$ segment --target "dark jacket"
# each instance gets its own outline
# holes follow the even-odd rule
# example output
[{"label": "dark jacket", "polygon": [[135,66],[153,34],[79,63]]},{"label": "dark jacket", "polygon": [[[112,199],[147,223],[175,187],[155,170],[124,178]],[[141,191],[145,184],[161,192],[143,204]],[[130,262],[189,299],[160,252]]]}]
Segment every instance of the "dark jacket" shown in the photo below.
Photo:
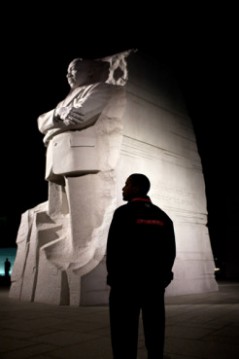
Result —
[{"label": "dark jacket", "polygon": [[121,206],[115,210],[109,231],[107,244],[106,257],[106,263],[108,275],[107,278],[107,284],[111,286],[131,285],[144,286],[157,285],[165,287],[169,284],[173,277],[172,268],[175,260],[176,250],[173,222],[165,212],[151,202],[150,197],[141,197],[133,199],[126,204]]}]

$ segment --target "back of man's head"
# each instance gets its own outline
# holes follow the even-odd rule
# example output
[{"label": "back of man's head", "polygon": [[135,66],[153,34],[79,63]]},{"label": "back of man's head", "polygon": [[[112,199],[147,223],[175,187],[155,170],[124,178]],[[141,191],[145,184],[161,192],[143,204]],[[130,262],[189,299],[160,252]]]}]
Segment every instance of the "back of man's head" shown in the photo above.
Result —
[{"label": "back of man's head", "polygon": [[140,195],[146,195],[148,192],[150,188],[150,182],[148,178],[148,177],[143,174],[139,173],[134,173],[129,176],[129,179],[131,183],[134,187],[137,187]]}]

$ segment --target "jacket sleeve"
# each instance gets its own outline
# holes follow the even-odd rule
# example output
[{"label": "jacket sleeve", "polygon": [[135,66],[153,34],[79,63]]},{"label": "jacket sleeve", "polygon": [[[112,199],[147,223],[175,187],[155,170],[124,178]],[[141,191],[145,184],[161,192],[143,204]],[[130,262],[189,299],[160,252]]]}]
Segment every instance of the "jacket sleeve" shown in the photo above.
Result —
[{"label": "jacket sleeve", "polygon": [[122,228],[121,216],[118,210],[116,210],[113,215],[112,222],[111,222],[108,234],[106,250],[106,258],[107,280],[107,284],[111,286],[112,284],[113,278],[118,275],[117,274],[120,269],[120,261],[121,245],[120,241],[121,237],[120,232],[120,228]]},{"label": "jacket sleeve", "polygon": [[55,110],[53,109],[39,116],[37,120],[38,126],[39,131],[44,134],[50,129],[54,127],[54,114]]},{"label": "jacket sleeve", "polygon": [[176,256],[176,246],[175,235],[173,223],[169,218],[169,221],[167,225],[165,236],[165,241],[164,270],[164,287],[166,288],[170,283],[173,279],[174,274],[172,270]]}]

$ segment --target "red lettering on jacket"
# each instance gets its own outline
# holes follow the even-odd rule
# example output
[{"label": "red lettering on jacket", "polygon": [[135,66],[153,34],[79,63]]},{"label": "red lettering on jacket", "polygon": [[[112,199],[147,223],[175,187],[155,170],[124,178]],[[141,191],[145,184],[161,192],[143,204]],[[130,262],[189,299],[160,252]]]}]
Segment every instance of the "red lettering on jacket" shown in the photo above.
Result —
[{"label": "red lettering on jacket", "polygon": [[136,219],[136,224],[142,224],[151,225],[155,225],[164,226],[164,222],[160,220],[156,219]]}]

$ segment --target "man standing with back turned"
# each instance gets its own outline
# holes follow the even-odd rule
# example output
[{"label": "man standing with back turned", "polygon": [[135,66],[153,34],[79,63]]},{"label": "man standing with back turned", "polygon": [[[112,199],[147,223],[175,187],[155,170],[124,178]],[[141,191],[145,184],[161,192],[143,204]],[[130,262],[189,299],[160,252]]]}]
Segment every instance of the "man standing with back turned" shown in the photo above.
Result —
[{"label": "man standing with back turned", "polygon": [[128,177],[122,191],[124,200],[128,202],[115,210],[109,231],[106,251],[107,283],[111,288],[109,298],[109,308],[112,350],[114,359],[137,359],[138,333],[139,319],[141,310],[144,331],[145,343],[149,359],[163,359],[165,328],[165,310],[164,297],[165,289],[173,278],[172,269],[176,254],[176,248],[173,222],[165,212],[151,202],[150,198],[147,194],[150,188],[150,180],[144,175],[137,172]]}]

